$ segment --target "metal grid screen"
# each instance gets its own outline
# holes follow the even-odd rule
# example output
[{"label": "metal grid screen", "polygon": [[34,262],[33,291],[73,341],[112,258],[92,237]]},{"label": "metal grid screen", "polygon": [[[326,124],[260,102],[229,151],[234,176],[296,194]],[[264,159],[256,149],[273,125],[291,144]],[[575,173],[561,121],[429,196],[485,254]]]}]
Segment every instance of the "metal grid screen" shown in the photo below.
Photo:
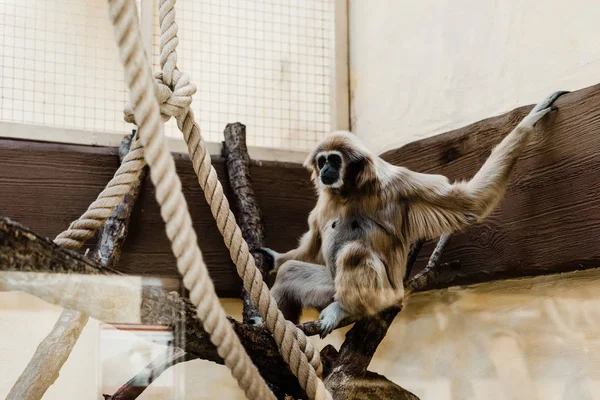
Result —
[{"label": "metal grid screen", "polygon": [[[181,70],[189,74],[198,88],[192,105],[206,141],[221,141],[223,128],[227,123],[238,121],[248,125],[248,145],[299,150],[307,150],[328,132],[330,124],[330,76],[333,65],[334,25],[333,2],[326,0],[306,0],[299,2],[280,0],[178,0],[177,17],[180,41],[178,63]],[[0,43],[0,120],[5,121],[118,134],[130,132],[131,126],[122,121],[122,107],[128,98],[111,25],[108,19],[105,0],[0,0],[0,21],[2,28]],[[153,47],[154,71],[158,70],[159,35],[158,12],[155,5]],[[173,120],[166,128],[169,136],[180,136]]]}]

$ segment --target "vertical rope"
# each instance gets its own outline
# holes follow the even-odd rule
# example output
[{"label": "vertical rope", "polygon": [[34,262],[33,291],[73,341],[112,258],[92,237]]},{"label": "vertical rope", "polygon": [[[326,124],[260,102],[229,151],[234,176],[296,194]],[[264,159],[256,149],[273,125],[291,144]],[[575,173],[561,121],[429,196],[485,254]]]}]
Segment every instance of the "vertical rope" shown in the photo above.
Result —
[{"label": "vertical rope", "polygon": [[246,353],[227,318],[223,309],[219,302],[197,243],[197,238],[181,188],[181,182],[175,170],[174,160],[169,152],[163,131],[163,126],[154,92],[154,82],[145,56],[133,0],[109,0],[109,11],[120,53],[121,60],[125,68],[126,81],[130,91],[135,117],[139,127],[139,137],[144,147],[144,156],[150,168],[150,176],[155,188],[156,196],[177,263],[178,268],[183,277],[184,286],[190,291],[190,299],[197,308],[197,313],[217,350],[249,399],[276,399]]},{"label": "vertical rope", "polygon": [[[250,294],[253,301],[258,307],[267,327],[272,333],[280,349],[282,355],[311,399],[331,399],[330,395],[319,376],[322,370],[319,354],[307,337],[283,316],[255,264],[255,260],[250,254],[247,243],[243,238],[215,170],[191,108],[187,106],[177,116],[177,123],[184,136],[194,168],[214,218],[246,289]],[[177,37],[178,28],[175,19],[175,0],[160,0],[159,12],[161,36],[160,46],[161,50],[160,59],[162,71],[162,82],[175,92],[189,85],[189,79],[176,68],[177,58],[176,48],[179,41]]]}]

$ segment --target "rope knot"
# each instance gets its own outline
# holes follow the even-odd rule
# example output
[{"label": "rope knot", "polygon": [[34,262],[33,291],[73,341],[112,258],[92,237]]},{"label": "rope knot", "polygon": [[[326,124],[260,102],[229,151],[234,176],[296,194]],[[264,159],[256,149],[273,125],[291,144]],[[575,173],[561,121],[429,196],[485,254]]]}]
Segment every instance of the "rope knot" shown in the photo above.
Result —
[{"label": "rope knot", "polygon": [[[156,73],[154,78],[155,84],[155,95],[160,106],[160,111],[163,122],[167,122],[172,117],[178,118],[186,115],[191,104],[192,98],[196,91],[196,86],[190,82],[189,75],[183,73],[176,69],[173,74],[172,87],[166,84],[164,81],[162,72]],[[129,123],[136,123],[131,103],[127,103],[124,108],[124,120]]]}]

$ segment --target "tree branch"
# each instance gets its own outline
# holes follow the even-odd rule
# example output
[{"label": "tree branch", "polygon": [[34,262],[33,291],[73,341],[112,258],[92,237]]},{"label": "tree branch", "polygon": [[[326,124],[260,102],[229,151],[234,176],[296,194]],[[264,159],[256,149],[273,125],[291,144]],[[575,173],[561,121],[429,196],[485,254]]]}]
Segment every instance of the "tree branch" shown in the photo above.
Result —
[{"label": "tree branch", "polygon": [[[61,294],[59,288],[80,285],[71,283],[83,277],[71,273],[88,274],[100,274],[125,277],[111,269],[71,251],[60,248],[52,242],[8,219],[0,219],[0,271],[48,271],[70,274],[66,276],[51,274],[38,281],[34,278],[36,274],[23,274],[31,278],[19,277],[1,280],[0,286],[13,290],[22,289],[58,305],[82,311],[98,319],[119,322],[119,318],[124,318],[119,308],[107,309],[106,302],[99,302],[93,291],[86,288],[75,295],[66,291]],[[336,399],[345,398],[349,390],[356,399],[373,392],[375,386],[379,390],[394,391],[396,398],[414,399],[410,393],[387,381],[376,379],[366,369],[378,344],[384,336],[398,311],[391,309],[372,319],[360,320],[349,333],[339,353],[322,351],[324,365],[329,365],[326,383],[331,389]],[[187,359],[200,358],[219,363],[223,362],[197,318],[194,307],[175,292],[167,293],[161,288],[143,286],[139,294],[140,286],[119,282],[118,293],[125,294],[136,290],[141,297],[140,322],[172,326],[183,325],[185,330],[185,343],[180,347],[188,353]],[[297,398],[303,398],[303,393],[296,380],[279,354],[275,341],[264,329],[229,319],[248,353],[266,380],[286,389],[287,393]],[[414,292],[427,285],[428,279],[433,279],[435,274],[425,273],[434,269],[442,250],[438,243],[438,250],[430,261],[430,267],[407,283],[407,290]],[[356,353],[358,357],[352,357],[352,349],[367,342],[368,346]],[[346,374],[344,365],[351,365]],[[180,362],[181,357],[170,364]],[[345,386],[339,386],[342,381],[346,382]],[[100,291],[106,293],[106,287]]]},{"label": "tree branch", "polygon": [[[365,318],[357,322],[347,334],[344,342],[341,346],[331,374],[325,380],[335,399],[358,398],[365,398],[357,393],[364,393],[363,383],[368,376],[367,369],[379,345],[386,335],[389,328],[396,316],[401,310],[401,306],[387,309],[375,316]],[[427,284],[430,279],[434,279],[440,269],[439,261],[444,249],[449,241],[451,234],[445,234],[440,239],[430,258],[428,265],[424,271],[417,275],[406,284],[407,293],[417,290]],[[403,393],[398,395],[399,398],[416,399],[414,395],[402,389]],[[413,254],[409,261],[413,264],[416,259],[417,254]],[[411,269],[413,265],[407,265],[407,270]],[[418,243],[414,248],[418,250]]]},{"label": "tree branch", "polygon": [[[227,171],[229,178],[230,185],[233,191],[233,197],[238,211],[236,216],[239,222],[242,234],[250,249],[254,249],[265,246],[265,233],[260,210],[257,204],[249,170],[250,160],[246,143],[246,126],[240,123],[233,123],[227,125],[224,131],[223,155],[226,160]],[[246,290],[242,287],[243,315],[243,323],[261,321],[259,313]],[[263,254],[257,252],[253,252],[257,267],[264,278],[266,261]]]},{"label": "tree branch", "polygon": [[430,284],[436,280],[443,270],[450,266],[454,266],[457,262],[450,263],[439,265],[440,259],[452,235],[453,234],[447,233],[441,236],[425,268],[414,276],[409,282],[407,286],[406,295],[423,290]]},{"label": "tree branch", "polygon": [[[135,296],[141,297],[140,316],[137,322],[164,325],[172,327],[183,326],[185,341],[181,348],[194,357],[224,364],[197,317],[195,307],[176,292],[166,292],[160,287],[143,286],[140,293],[140,286],[132,283],[135,278],[129,278],[78,253],[60,247],[10,219],[0,217],[0,271],[17,271],[10,274],[5,272],[0,280],[0,290],[23,290],[56,305],[84,312],[99,320],[117,322],[132,322],[130,314],[124,307]],[[287,393],[297,398],[303,398],[304,394],[298,382],[281,356],[275,341],[266,330],[258,326],[240,323],[229,318],[244,347],[264,378],[275,385],[286,388]],[[101,297],[112,291],[126,298],[126,302],[120,302],[116,299]],[[32,272],[51,272],[40,277]],[[105,275],[100,277],[88,276],[98,274]]]},{"label": "tree branch", "polygon": [[157,357],[141,371],[120,388],[112,395],[103,395],[106,400],[127,400],[136,399],[148,386],[148,385],[170,367],[180,362],[185,361],[191,357],[181,349],[170,346],[161,354]]},{"label": "tree branch", "polygon": [[[424,290],[431,284],[432,284],[442,271],[449,268],[456,268],[458,261],[438,265],[440,254],[440,242],[449,240],[449,235],[446,239],[442,236],[436,247],[432,256],[438,252],[433,263],[431,258],[426,268],[411,279],[407,279],[416,261],[418,255],[424,243],[423,241],[419,241],[412,245],[407,258],[407,272],[405,275],[406,297],[412,293]],[[296,326],[308,336],[314,336],[320,334],[320,320],[305,322]],[[337,329],[345,327],[356,322],[355,319],[350,318],[341,322]],[[398,307],[393,307],[383,312],[387,312]],[[441,244],[445,247],[446,243]]]},{"label": "tree branch", "polygon": [[41,399],[51,385],[55,382],[64,363],[68,358],[88,320],[88,316],[77,311],[64,309],[49,334],[39,343],[33,356],[11,389],[6,399],[10,400],[31,399]]}]

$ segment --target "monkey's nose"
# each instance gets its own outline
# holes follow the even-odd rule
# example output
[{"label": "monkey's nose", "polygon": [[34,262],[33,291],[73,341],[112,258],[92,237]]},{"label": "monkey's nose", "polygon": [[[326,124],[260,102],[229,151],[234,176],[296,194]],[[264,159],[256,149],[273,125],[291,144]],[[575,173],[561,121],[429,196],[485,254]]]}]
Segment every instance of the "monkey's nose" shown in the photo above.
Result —
[{"label": "monkey's nose", "polygon": [[321,180],[324,184],[329,185],[330,185],[336,182],[339,178],[339,174],[335,172],[328,172],[330,173],[325,173],[321,175]]}]

